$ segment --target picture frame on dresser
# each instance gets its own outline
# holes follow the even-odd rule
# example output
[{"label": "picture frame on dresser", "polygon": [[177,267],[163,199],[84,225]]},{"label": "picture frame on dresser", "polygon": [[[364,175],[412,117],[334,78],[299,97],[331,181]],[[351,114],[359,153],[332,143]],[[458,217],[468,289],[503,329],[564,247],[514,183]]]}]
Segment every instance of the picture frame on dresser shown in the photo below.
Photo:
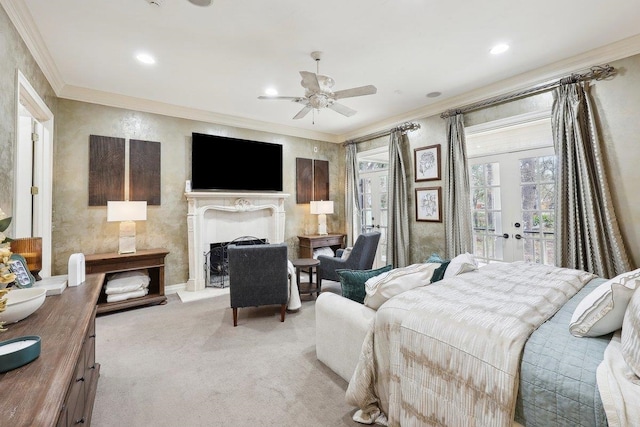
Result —
[{"label": "picture frame on dresser", "polygon": [[35,282],[35,278],[34,277],[29,270],[27,263],[25,259],[22,255],[14,253],[12,254],[8,263],[10,269],[16,276],[15,280],[14,285],[19,288],[25,288],[32,287]]}]

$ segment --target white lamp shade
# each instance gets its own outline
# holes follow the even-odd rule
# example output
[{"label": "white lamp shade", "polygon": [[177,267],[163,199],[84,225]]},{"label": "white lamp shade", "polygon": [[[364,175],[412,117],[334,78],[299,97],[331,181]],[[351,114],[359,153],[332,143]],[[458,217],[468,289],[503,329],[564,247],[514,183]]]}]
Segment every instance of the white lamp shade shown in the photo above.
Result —
[{"label": "white lamp shade", "polygon": [[147,201],[107,201],[107,222],[122,221],[145,221],[147,218]]},{"label": "white lamp shade", "polygon": [[334,214],[334,205],[333,201],[310,201],[310,214]]}]

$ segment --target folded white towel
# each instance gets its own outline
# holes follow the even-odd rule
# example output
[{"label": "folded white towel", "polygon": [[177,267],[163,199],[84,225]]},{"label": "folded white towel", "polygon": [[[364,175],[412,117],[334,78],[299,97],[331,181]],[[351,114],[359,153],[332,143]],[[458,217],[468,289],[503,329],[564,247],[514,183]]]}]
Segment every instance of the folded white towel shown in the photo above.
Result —
[{"label": "folded white towel", "polygon": [[135,291],[148,288],[148,283],[144,284],[137,283],[133,283],[120,285],[116,284],[112,284],[108,282],[105,286],[105,292],[107,295],[123,293]]},{"label": "folded white towel", "polygon": [[116,273],[108,276],[107,282],[105,286],[105,292],[107,295],[135,291],[147,288],[150,282],[150,278],[146,269],[144,270],[139,270]]},{"label": "folded white towel", "polygon": [[132,298],[141,297],[147,295],[148,289],[144,288],[146,289],[142,289],[135,291],[117,294],[107,295],[107,302],[112,302],[123,301]]}]

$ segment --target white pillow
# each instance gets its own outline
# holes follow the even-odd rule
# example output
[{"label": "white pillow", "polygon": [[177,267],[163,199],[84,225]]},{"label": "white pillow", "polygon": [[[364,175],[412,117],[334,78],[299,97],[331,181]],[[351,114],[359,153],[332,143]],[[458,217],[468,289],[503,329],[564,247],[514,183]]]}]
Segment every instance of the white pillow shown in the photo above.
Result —
[{"label": "white pillow", "polygon": [[341,255],[341,259],[347,259],[349,256],[352,250],[352,247],[348,247],[344,249]]},{"label": "white pillow", "polygon": [[313,259],[317,259],[319,255],[323,255],[331,257],[334,257],[335,255],[334,251],[329,247],[320,247],[313,250]]},{"label": "white pillow", "polygon": [[626,309],[637,285],[637,280],[640,276],[640,268],[620,275],[601,284],[584,298],[575,309],[570,322],[569,328],[572,335],[579,337],[592,337],[604,335],[621,329]]},{"label": "white pillow", "polygon": [[472,254],[468,253],[464,253],[457,256],[450,262],[445,271],[444,278],[452,277],[463,273],[472,271],[477,270],[478,266],[477,262],[475,258]]},{"label": "white pillow", "polygon": [[624,359],[627,364],[636,375],[640,378],[640,292],[636,291],[632,297],[624,316],[621,335],[621,351]]},{"label": "white pillow", "polygon": [[428,285],[434,272],[440,265],[439,263],[419,263],[400,268],[394,269],[371,278],[365,282],[365,287],[366,295],[364,301],[364,305],[376,310],[385,302],[390,298],[401,293],[416,287]]}]

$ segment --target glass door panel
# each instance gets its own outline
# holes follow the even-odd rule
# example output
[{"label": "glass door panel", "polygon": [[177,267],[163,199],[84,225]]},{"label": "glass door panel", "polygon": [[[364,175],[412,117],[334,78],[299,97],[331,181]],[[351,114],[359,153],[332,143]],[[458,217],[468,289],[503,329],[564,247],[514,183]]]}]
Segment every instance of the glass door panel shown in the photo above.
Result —
[{"label": "glass door panel", "polygon": [[[361,216],[361,228],[360,233],[378,230],[381,234],[373,267],[377,268],[386,265],[388,213],[388,147],[382,147],[375,149],[358,153],[358,163],[360,179],[359,185],[362,209]],[[354,241],[358,237],[354,235]]]},{"label": "glass door panel", "polygon": [[387,232],[388,214],[388,194],[387,190],[388,172],[377,170],[373,172],[361,173],[361,185],[363,201],[362,218],[362,232],[379,231],[381,235],[373,267],[378,268],[386,265]]},{"label": "glass door panel", "polygon": [[471,202],[473,231],[474,255],[483,263],[522,260],[547,264],[554,264],[554,201],[555,157],[552,147],[513,153],[500,154],[469,160]]}]

